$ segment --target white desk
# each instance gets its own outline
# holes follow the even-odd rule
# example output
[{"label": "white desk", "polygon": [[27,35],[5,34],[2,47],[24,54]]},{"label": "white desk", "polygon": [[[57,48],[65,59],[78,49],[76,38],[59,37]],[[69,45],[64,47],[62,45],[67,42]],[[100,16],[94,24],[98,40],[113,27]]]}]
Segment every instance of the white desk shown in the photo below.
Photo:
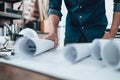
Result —
[{"label": "white desk", "polygon": [[10,59],[11,60],[0,59],[1,64],[2,63],[5,63],[20,67],[25,69],[34,71],[39,73],[43,73],[51,76],[56,77],[63,79],[74,80],[120,80],[120,71],[115,71],[107,67],[103,64],[102,63],[102,62],[95,60],[91,58],[88,58],[84,60],[81,62],[74,64],[72,64],[65,60],[62,54],[64,54],[61,51],[57,50],[52,50],[54,51],[50,51],[35,57],[27,57],[23,55],[19,56],[16,56]]}]

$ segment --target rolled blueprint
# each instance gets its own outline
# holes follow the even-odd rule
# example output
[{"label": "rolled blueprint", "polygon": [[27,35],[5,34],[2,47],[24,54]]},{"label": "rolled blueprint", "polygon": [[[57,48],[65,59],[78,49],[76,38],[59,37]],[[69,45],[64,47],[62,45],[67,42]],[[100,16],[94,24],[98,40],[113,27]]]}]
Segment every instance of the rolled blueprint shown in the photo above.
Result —
[{"label": "rolled blueprint", "polygon": [[0,45],[5,43],[6,42],[6,38],[2,36],[0,36]]},{"label": "rolled blueprint", "polygon": [[120,69],[120,39],[118,40],[113,40],[110,42],[106,43],[102,49],[101,55],[104,63],[108,66],[111,67],[116,70]]},{"label": "rolled blueprint", "polygon": [[[107,51],[105,50],[107,49],[103,49],[106,44],[107,43],[111,42],[111,39],[95,39],[92,43],[90,53],[92,57],[98,60],[101,60],[102,59],[101,54],[101,52]],[[103,50],[104,50],[105,51],[103,51]]]},{"label": "rolled blueprint", "polygon": [[64,52],[64,57],[69,61],[73,63],[75,63],[81,60],[82,60],[90,55],[90,47],[91,43],[81,43],[77,44],[70,44],[66,46],[65,45]]},{"label": "rolled blueprint", "polygon": [[18,54],[26,54],[33,55],[37,55],[50,49],[54,48],[54,42],[50,40],[41,39],[37,38],[30,38],[26,37],[22,37],[18,39],[15,44],[15,53]]},{"label": "rolled blueprint", "polygon": [[32,29],[28,28],[26,28],[22,30],[18,33],[20,34],[24,36],[24,37],[37,38],[38,38],[38,36],[36,32]]}]

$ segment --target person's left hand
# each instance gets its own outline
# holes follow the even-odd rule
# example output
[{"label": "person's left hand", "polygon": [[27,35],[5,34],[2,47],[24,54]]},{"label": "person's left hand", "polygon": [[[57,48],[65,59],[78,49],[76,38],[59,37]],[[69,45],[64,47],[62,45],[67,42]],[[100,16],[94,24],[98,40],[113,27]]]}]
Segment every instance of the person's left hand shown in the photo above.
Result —
[{"label": "person's left hand", "polygon": [[104,37],[103,35],[102,39],[107,39],[114,38],[116,34],[114,33],[109,32],[105,32]]}]

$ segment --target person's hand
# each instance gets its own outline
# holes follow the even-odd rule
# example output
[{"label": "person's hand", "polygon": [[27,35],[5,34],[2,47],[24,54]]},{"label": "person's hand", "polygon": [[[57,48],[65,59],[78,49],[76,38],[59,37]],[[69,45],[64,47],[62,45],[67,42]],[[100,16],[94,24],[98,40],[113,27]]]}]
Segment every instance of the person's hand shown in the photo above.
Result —
[{"label": "person's hand", "polygon": [[43,38],[54,41],[54,43],[55,49],[58,45],[58,38],[57,33],[52,33]]},{"label": "person's hand", "polygon": [[114,33],[109,32],[105,32],[104,37],[103,35],[103,39],[107,39],[114,38],[116,34]]}]

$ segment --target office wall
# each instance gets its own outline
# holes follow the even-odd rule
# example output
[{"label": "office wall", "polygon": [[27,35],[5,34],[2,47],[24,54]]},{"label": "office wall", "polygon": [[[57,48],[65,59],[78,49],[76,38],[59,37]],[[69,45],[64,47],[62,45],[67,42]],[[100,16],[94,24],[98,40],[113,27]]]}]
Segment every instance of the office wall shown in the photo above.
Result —
[{"label": "office wall", "polygon": [[112,22],[113,14],[113,3],[114,5],[113,0],[105,0],[106,2],[106,13],[108,21],[108,27],[106,28],[110,28]]}]

